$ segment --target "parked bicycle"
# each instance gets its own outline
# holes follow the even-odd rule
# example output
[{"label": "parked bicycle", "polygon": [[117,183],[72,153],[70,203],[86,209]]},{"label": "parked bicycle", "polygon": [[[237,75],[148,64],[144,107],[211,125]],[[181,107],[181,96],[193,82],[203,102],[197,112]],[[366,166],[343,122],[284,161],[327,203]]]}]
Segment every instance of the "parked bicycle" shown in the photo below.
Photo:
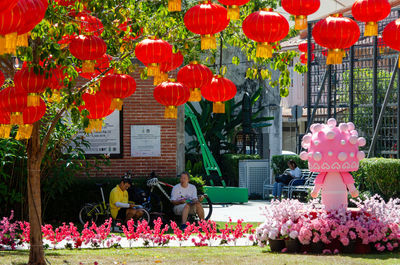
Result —
[{"label": "parked bicycle", "polygon": [[[87,203],[80,209],[79,214],[79,220],[84,226],[88,221],[90,225],[93,222],[97,224],[100,224],[111,217],[111,213],[109,203],[106,202],[103,190],[104,183],[96,183],[100,190],[102,200],[101,202]],[[150,223],[150,216],[149,212],[145,209],[141,209],[144,214],[139,220],[145,220]]]},{"label": "parked bicycle", "polygon": [[[149,213],[158,212],[164,213],[166,209],[163,204],[161,199],[159,199],[157,194],[155,194],[155,188],[159,189],[163,195],[167,198],[169,202],[171,202],[171,198],[162,186],[173,188],[173,186],[167,183],[158,180],[158,178],[154,175],[156,174],[152,174],[152,178],[147,181],[147,185],[150,189],[148,196],[144,203],[142,205]],[[207,220],[211,217],[213,208],[212,203],[207,194],[201,194],[198,196],[200,203],[201,201],[204,211],[205,220]],[[189,216],[189,221],[196,221],[200,218],[196,215]],[[168,206],[172,207],[172,203]]]}]

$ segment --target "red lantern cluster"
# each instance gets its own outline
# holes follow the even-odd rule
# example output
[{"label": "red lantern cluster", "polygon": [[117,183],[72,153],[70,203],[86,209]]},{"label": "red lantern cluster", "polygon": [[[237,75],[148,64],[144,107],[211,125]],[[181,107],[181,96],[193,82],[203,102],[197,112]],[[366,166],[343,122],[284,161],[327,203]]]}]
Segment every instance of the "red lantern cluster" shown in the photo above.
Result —
[{"label": "red lantern cluster", "polygon": [[240,11],[239,7],[248,3],[251,0],[218,0],[220,3],[227,6],[227,18],[231,20],[238,20],[240,17]]},{"label": "red lantern cluster", "polygon": [[159,85],[155,87],[153,94],[155,99],[161,104],[165,106],[165,110],[164,117],[165,118],[177,119],[177,106],[184,104],[187,102],[190,96],[190,92],[188,88],[182,84],[173,80],[164,82]]},{"label": "red lantern cluster", "polygon": [[202,88],[201,92],[204,98],[208,100],[213,102],[213,113],[225,113],[225,104],[224,102],[229,100],[233,98],[236,94],[237,90],[236,86],[233,82],[226,78],[220,75],[215,75],[209,84]]},{"label": "red lantern cluster", "polygon": [[286,19],[280,14],[274,11],[270,8],[267,8],[250,14],[243,22],[242,28],[244,33],[248,38],[257,42],[256,53],[256,57],[271,58],[273,49],[272,47],[273,43],[281,40],[288,34],[289,30],[289,25]]},{"label": "red lantern cluster", "polygon": [[351,47],[358,40],[360,35],[360,31],[358,26],[356,22],[349,18],[343,17],[342,14],[334,14],[320,21],[314,26],[312,34],[314,38],[315,42],[321,46],[328,48],[327,64],[341,64],[343,58],[345,54],[345,49]]},{"label": "red lantern cluster", "polygon": [[229,23],[229,19],[227,17],[227,9],[217,4],[214,4],[210,1],[205,1],[205,2],[194,6],[187,11],[184,17],[184,22],[187,29],[193,33],[201,35],[201,49],[216,49],[216,41],[215,34],[223,30],[227,27]]},{"label": "red lantern cluster", "polygon": [[86,117],[90,120],[87,128],[85,128],[85,132],[89,133],[96,132],[100,132],[102,128],[103,118],[109,115],[114,111],[110,109],[111,102],[111,98],[102,93],[98,93],[93,95],[88,93],[83,93],[82,98],[84,105],[79,107],[80,111],[86,109],[90,114]]},{"label": "red lantern cluster", "polygon": [[19,0],[16,4],[14,0],[1,1],[3,2],[7,2],[6,8],[0,14],[0,55],[8,53],[15,54],[17,46],[28,46],[27,36],[28,32],[34,28],[43,18],[48,5],[47,1],[39,0]]},{"label": "red lantern cluster", "polygon": [[94,73],[95,60],[100,58],[106,53],[107,47],[105,42],[99,37],[92,35],[79,35],[71,41],[69,48],[72,55],[78,59],[82,60],[82,72],[87,73]]},{"label": "red lantern cluster", "polygon": [[147,71],[148,76],[156,76],[160,75],[160,64],[167,62],[171,59],[172,54],[172,50],[171,45],[167,42],[160,39],[153,38],[151,39],[146,39],[137,44],[135,51],[135,55],[137,59],[147,66],[148,72]]},{"label": "red lantern cluster", "polygon": [[100,92],[109,97],[113,99],[110,105],[110,109],[114,111],[115,109],[122,110],[123,99],[128,97],[132,95],[136,90],[136,83],[133,77],[125,74],[112,74],[106,76],[102,78],[100,85]]},{"label": "red lantern cluster", "polygon": [[360,21],[365,22],[365,27],[364,36],[378,36],[378,26],[377,22],[384,19],[389,15],[391,8],[390,4],[388,0],[356,0],[352,7],[352,13],[355,19]]},{"label": "red lantern cluster", "polygon": [[302,30],[307,28],[307,16],[312,14],[319,10],[320,4],[320,0],[282,0],[281,3],[282,6],[289,14],[294,15],[295,19],[295,29],[298,30]]},{"label": "red lantern cluster", "polygon": [[177,78],[178,82],[183,84],[190,89],[190,96],[189,101],[196,102],[201,101],[201,89],[210,83],[212,79],[213,75],[212,71],[208,67],[197,62],[195,60],[178,71]]}]

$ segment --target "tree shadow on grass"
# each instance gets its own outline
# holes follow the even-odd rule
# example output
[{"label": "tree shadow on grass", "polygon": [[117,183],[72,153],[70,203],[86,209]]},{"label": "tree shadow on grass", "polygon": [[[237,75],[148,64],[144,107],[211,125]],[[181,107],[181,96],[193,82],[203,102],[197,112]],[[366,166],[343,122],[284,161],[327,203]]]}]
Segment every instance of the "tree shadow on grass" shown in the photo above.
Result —
[{"label": "tree shadow on grass", "polygon": [[[11,256],[29,256],[29,250],[12,250],[8,251],[0,251],[0,257]],[[51,251],[45,251],[45,256],[51,256],[58,257],[65,256],[65,255],[55,252],[52,253]]]}]

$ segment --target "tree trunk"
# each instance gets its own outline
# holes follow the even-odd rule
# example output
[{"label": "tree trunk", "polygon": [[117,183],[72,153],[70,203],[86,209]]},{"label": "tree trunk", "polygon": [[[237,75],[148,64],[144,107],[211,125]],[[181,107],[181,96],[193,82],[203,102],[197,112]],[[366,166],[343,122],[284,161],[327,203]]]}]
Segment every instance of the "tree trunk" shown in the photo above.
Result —
[{"label": "tree trunk", "polygon": [[30,247],[29,264],[41,265],[45,265],[44,252],[43,247],[41,225],[42,225],[41,210],[41,200],[40,169],[42,157],[41,158],[40,151],[41,148],[40,143],[39,125],[37,122],[34,126],[31,139],[28,142],[27,148],[28,162],[28,179],[27,183],[29,212],[30,232]]}]

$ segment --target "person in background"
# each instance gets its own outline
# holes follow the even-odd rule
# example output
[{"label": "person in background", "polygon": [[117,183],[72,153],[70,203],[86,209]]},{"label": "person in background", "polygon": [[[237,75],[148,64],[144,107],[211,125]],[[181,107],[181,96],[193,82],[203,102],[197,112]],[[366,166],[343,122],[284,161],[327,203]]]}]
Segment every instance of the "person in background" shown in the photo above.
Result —
[{"label": "person in background", "polygon": [[117,186],[113,188],[111,192],[109,201],[111,213],[113,219],[120,220],[126,224],[128,220],[133,218],[137,219],[143,216],[143,212],[139,209],[134,209],[135,205],[128,202],[129,201],[128,194],[127,190],[131,187],[132,183],[131,178],[126,177],[122,177],[120,182]]},{"label": "person in background", "polygon": [[290,170],[290,171],[279,176],[275,177],[275,181],[273,188],[273,192],[274,199],[280,199],[281,197],[283,186],[288,185],[292,179],[300,179],[301,177],[301,171],[299,167],[297,165],[295,161],[291,160],[290,159],[287,163]]},{"label": "person in background", "polygon": [[187,220],[189,213],[193,214],[197,213],[200,219],[203,220],[204,218],[204,210],[201,204],[201,197],[200,200],[197,196],[197,190],[195,186],[189,183],[190,176],[188,172],[183,172],[180,176],[180,183],[174,186],[172,190],[171,197],[171,201],[174,206],[173,210],[176,215],[182,215],[182,223],[181,228],[185,229]]}]

